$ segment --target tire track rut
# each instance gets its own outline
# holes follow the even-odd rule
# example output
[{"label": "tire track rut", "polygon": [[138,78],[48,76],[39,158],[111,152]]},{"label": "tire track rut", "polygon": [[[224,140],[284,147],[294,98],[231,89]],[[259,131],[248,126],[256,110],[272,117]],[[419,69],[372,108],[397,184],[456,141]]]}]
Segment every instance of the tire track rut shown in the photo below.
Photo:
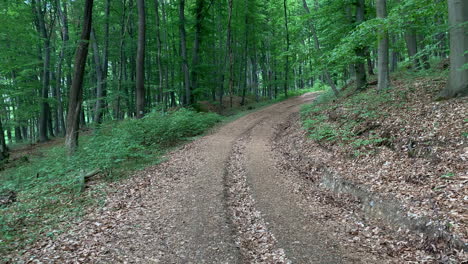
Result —
[{"label": "tire track rut", "polygon": [[288,172],[284,173],[275,168],[276,160],[270,148],[276,125],[286,121],[291,113],[298,111],[301,104],[314,99],[316,95],[309,94],[281,102],[245,116],[216,129],[212,133],[169,154],[165,162],[138,172],[130,179],[113,184],[116,191],[108,196],[104,207],[91,210],[83,219],[70,227],[69,231],[53,239],[47,237],[13,259],[18,263],[164,263],[285,263],[289,260],[294,263],[347,263],[358,262],[340,249],[339,241],[328,236],[326,228],[308,216],[309,207],[290,189],[295,183],[290,181]]}]

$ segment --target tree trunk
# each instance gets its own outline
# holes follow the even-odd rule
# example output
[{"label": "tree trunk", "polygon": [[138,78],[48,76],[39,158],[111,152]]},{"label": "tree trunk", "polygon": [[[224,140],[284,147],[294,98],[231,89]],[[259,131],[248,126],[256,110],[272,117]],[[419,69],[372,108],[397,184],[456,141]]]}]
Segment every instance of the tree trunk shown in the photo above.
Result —
[{"label": "tree trunk", "polygon": [[138,46],[137,50],[136,71],[136,117],[141,118],[145,115],[145,89],[144,85],[145,77],[145,44],[146,38],[145,34],[146,32],[145,11],[144,0],[137,0],[138,14],[139,19],[138,28]]},{"label": "tree trunk", "polygon": [[373,76],[371,75],[375,75],[374,70],[374,64],[371,58],[371,53],[368,49],[366,52],[367,69],[368,75]]},{"label": "tree trunk", "polygon": [[88,50],[92,21],[92,16],[93,0],[86,0],[85,4],[81,37],[78,46],[75,57],[75,64],[73,80],[69,96],[69,104],[67,118],[67,130],[65,144],[68,150],[69,155],[71,155],[75,152],[78,145],[78,141],[81,109],[83,96],[82,89],[85,70],[86,60],[88,54]]},{"label": "tree trunk", "polygon": [[[63,137],[65,134],[65,126],[64,117],[63,104],[61,88],[62,88],[62,70],[63,62],[65,55],[65,46],[66,44],[64,40],[65,39],[63,33],[62,36],[62,45],[61,50],[59,55],[59,59],[57,68],[56,79],[55,94],[57,102],[57,120],[58,124],[57,131],[57,136],[59,136]],[[60,9],[60,6],[58,6],[58,9]]]},{"label": "tree trunk", "polygon": [[104,94],[103,87],[103,75],[101,61],[101,57],[99,53],[99,48],[97,42],[96,35],[95,37],[95,32],[92,28],[91,33],[91,37],[93,52],[94,63],[97,82],[96,95],[96,101],[94,111],[94,121],[98,124],[102,124],[103,108],[103,92]]},{"label": "tree trunk", "polygon": [[43,7],[41,0],[37,0],[37,5],[34,5],[36,13],[37,19],[38,30],[43,40],[42,59],[43,63],[42,76],[41,102],[39,122],[39,141],[44,142],[48,140],[47,130],[48,126],[47,118],[48,104],[47,100],[48,98],[48,91],[50,79],[50,37],[47,31],[45,20],[45,13],[46,11],[42,9]]},{"label": "tree trunk", "polygon": [[259,102],[259,98],[258,83],[257,63],[257,57],[256,50],[254,50],[254,54],[252,57],[251,55],[252,72],[252,76],[253,86],[255,97],[256,102]]},{"label": "tree trunk", "polygon": [[392,44],[394,47],[392,51],[392,57],[391,55],[392,60],[391,65],[391,72],[393,72],[397,70],[398,66],[399,53],[395,46],[396,46],[396,40],[394,35],[392,38]]},{"label": "tree trunk", "polygon": [[248,5],[248,1],[245,1],[246,8],[245,21],[245,33],[244,52],[244,59],[243,57],[244,64],[244,68],[243,77],[244,79],[242,92],[241,105],[245,105],[245,99],[247,87],[247,77],[248,59],[247,61],[248,55],[248,48],[249,42],[248,44],[249,28]]},{"label": "tree trunk", "polygon": [[[389,39],[387,30],[383,29],[379,34],[378,57],[378,90],[382,90],[388,88],[389,84]],[[377,0],[376,9],[377,17],[381,19],[386,19],[387,15],[387,5],[386,0]]]},{"label": "tree trunk", "polygon": [[232,109],[233,105],[233,62],[232,41],[232,34],[231,30],[232,18],[232,14],[233,0],[228,0],[228,11],[229,15],[228,16],[227,37],[227,48],[229,56],[229,82],[230,102],[230,106]]},{"label": "tree trunk", "polygon": [[[105,17],[106,21],[105,23],[104,44],[103,56],[102,63],[102,71],[103,83],[102,90],[103,88],[102,94],[103,98],[107,96],[107,84],[108,70],[109,62],[108,64],[109,56],[109,46],[110,38],[109,40],[110,34],[109,36],[110,20],[110,1],[112,0],[106,0],[105,13]],[[103,110],[108,107],[106,106],[108,105],[107,101],[103,99],[102,102],[102,106]]]},{"label": "tree trunk", "polygon": [[155,0],[155,4],[156,24],[156,33],[157,51],[157,55],[156,59],[158,67],[159,77],[159,84],[157,98],[157,100],[160,104],[163,100],[163,94],[164,76],[161,59],[162,61],[162,51],[161,30],[161,23],[159,13],[159,0]]},{"label": "tree trunk", "polygon": [[[62,26],[61,30],[62,32],[62,45],[63,57],[65,60],[67,68],[66,83],[65,87],[69,88],[70,87],[72,82],[71,73],[72,67],[71,69],[71,64],[72,56],[69,56],[67,51],[68,47],[69,37],[68,16],[67,5],[65,1],[63,4],[63,11],[60,5],[61,1],[58,0],[57,5],[57,9],[60,19]],[[63,119],[64,114],[63,111],[63,105],[59,111],[62,111],[62,116],[61,120],[62,124],[61,123],[63,134],[65,133],[65,123]]]},{"label": "tree trunk", "polygon": [[288,90],[289,80],[289,50],[290,44],[289,33],[288,24],[287,5],[287,0],[284,0],[283,3],[285,24],[286,42],[286,55],[285,70],[285,74],[284,91],[285,97],[288,97],[288,93],[287,95]]},{"label": "tree trunk", "polygon": [[182,68],[184,79],[184,88],[185,92],[184,101],[184,105],[190,105],[192,104],[191,100],[192,94],[190,82],[190,79],[188,63],[186,43],[185,18],[185,0],[180,0],[179,5],[179,24],[180,42],[182,62]]},{"label": "tree trunk", "polygon": [[120,22],[120,33],[119,56],[119,60],[117,91],[117,95],[115,100],[114,113],[114,118],[119,120],[123,119],[124,115],[121,109],[122,99],[121,93],[122,94],[124,89],[123,89],[122,85],[124,77],[124,72],[125,56],[124,52],[125,36],[126,31],[125,30],[127,24],[125,18],[126,20],[126,0],[123,0],[123,10]]},{"label": "tree trunk", "polygon": [[4,132],[1,120],[0,121],[0,162],[1,162],[7,159],[9,155],[8,153],[8,149],[6,145],[5,139]]},{"label": "tree trunk", "polygon": [[414,60],[413,63],[413,68],[415,69],[419,69],[420,65],[419,61],[416,57],[417,51],[418,53],[417,46],[417,41],[416,32],[413,30],[409,30],[405,32],[405,40],[407,47],[408,52],[408,56]]},{"label": "tree trunk", "polygon": [[[197,89],[198,83],[198,75],[200,59],[200,46],[202,39],[202,24],[204,17],[203,12],[205,1],[203,0],[196,0],[195,16],[196,20],[195,25],[195,32],[193,52],[192,62],[191,69],[191,91]],[[195,104],[195,99],[192,92],[191,95],[190,102]]]},{"label": "tree trunk", "polygon": [[[365,88],[367,84],[367,78],[365,68],[365,64],[361,61],[359,61],[355,63],[356,78],[356,89],[357,91],[361,90]],[[356,24],[358,25],[364,22],[365,20],[365,0],[356,0]],[[356,56],[357,56],[359,60],[363,60],[365,57],[365,53],[366,47],[360,46],[355,49]]]},{"label": "tree trunk", "polygon": [[[19,118],[18,111],[20,104],[20,100],[19,96],[15,99],[14,116],[16,124],[14,129],[15,131],[15,142],[18,143],[22,142],[23,141],[23,137],[21,129],[22,120]],[[15,76],[16,75],[12,74],[14,80],[15,77]]]},{"label": "tree trunk", "polygon": [[468,63],[468,53],[466,52],[468,49],[468,27],[465,22],[468,21],[468,3],[464,0],[449,0],[448,4],[450,31],[450,72],[447,87],[438,95],[442,98],[450,98],[460,96],[468,96],[468,70],[465,65]]},{"label": "tree trunk", "polygon": [[53,124],[52,115],[52,110],[50,106],[50,104],[47,104],[46,112],[47,118],[46,116],[48,132],[51,137],[52,137],[56,136],[54,134]]},{"label": "tree trunk", "polygon": [[106,90],[107,86],[106,82],[107,80],[108,65],[109,41],[109,32],[110,0],[106,0],[105,11],[105,17],[104,40],[104,47],[102,57],[102,59],[100,54],[96,36],[94,30],[91,31],[91,37],[93,50],[93,54],[95,65],[95,69],[97,81],[96,98],[96,102],[94,110],[94,115],[93,119],[97,124],[101,124],[106,107],[107,104],[105,98],[107,94]]}]

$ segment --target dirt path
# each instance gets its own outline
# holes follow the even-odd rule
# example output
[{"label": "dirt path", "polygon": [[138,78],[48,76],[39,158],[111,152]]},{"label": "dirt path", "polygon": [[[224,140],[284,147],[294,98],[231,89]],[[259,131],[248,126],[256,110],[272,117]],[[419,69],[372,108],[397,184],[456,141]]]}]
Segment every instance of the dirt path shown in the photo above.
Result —
[{"label": "dirt path", "polygon": [[276,127],[287,120],[289,114],[299,111],[299,105],[315,98],[315,94],[308,94],[282,102],[245,116],[218,129],[214,132],[170,154],[166,162],[139,172],[129,180],[115,184],[119,189],[109,197],[104,208],[88,214],[68,232],[53,240],[45,240],[21,256],[24,261],[38,259],[46,263],[78,262],[83,263],[250,263],[254,262],[275,263],[377,263],[372,255],[363,254],[356,250],[341,247],[339,239],[331,229],[341,224],[330,221],[325,225],[316,218],[320,208],[312,208],[297,189],[302,184],[286,173],[276,168],[275,156],[270,147]]}]

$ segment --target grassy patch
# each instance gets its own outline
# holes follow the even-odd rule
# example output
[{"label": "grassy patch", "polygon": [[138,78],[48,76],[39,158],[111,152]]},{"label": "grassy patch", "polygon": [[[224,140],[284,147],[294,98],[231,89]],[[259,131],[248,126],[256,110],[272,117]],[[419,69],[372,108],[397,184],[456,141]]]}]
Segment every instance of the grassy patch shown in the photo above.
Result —
[{"label": "grassy patch", "polygon": [[[87,206],[100,203],[105,197],[105,182],[114,180],[128,175],[130,171],[159,162],[162,153],[179,143],[201,134],[209,128],[222,120],[221,116],[211,113],[199,113],[184,109],[175,112],[163,114],[159,113],[150,114],[139,120],[127,120],[119,122],[112,122],[104,124],[92,135],[82,136],[80,140],[80,148],[73,157],[67,157],[65,147],[59,146],[43,150],[40,156],[29,157],[28,162],[18,167],[10,168],[0,172],[0,179],[2,183],[0,194],[13,191],[16,195],[16,201],[9,205],[0,207],[0,255],[4,255],[9,251],[21,248],[41,236],[54,236],[63,225],[78,218],[84,214],[84,210]],[[83,175],[98,168],[104,176],[104,181],[83,193]]]},{"label": "grassy patch", "polygon": [[303,106],[301,110],[301,114],[303,126],[308,132],[309,138],[316,141],[325,141],[331,143],[345,144],[355,149],[355,155],[360,155],[366,153],[365,148],[381,144],[389,139],[376,134],[372,131],[379,126],[376,121],[387,115],[382,107],[391,105],[398,106],[405,105],[403,101],[393,93],[388,92],[378,92],[371,88],[366,91],[349,96],[344,95],[338,98],[329,90],[322,94],[311,104]]}]

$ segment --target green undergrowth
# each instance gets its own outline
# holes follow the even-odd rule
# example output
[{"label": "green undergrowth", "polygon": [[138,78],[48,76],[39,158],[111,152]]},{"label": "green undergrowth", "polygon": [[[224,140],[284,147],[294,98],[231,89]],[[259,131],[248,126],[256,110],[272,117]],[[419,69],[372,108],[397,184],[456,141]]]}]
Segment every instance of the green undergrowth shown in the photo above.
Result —
[{"label": "green undergrowth", "polygon": [[[78,222],[89,206],[100,206],[104,201],[108,190],[107,183],[127,177],[134,171],[161,162],[164,153],[176,146],[193,139],[219,123],[232,121],[244,115],[277,102],[287,99],[282,93],[274,100],[260,102],[236,109],[228,116],[223,116],[213,113],[206,113],[185,109],[181,109],[168,113],[152,113],[139,120],[132,119],[108,122],[95,129],[93,133],[80,135],[80,147],[74,156],[68,157],[63,146],[48,147],[40,150],[24,158],[20,165],[9,167],[0,172],[0,195],[13,191],[16,195],[16,201],[0,208],[0,262],[5,260],[1,256],[5,256],[9,251],[21,249],[43,236],[55,236],[67,227],[65,223]],[[94,171],[99,171],[98,179],[92,182],[93,187],[85,189],[84,176]],[[312,88],[289,92],[288,98],[321,89],[321,85]]]},{"label": "green undergrowth", "polygon": [[[86,207],[104,202],[106,187],[106,183],[129,175],[133,171],[160,162],[163,153],[180,143],[199,135],[222,120],[222,116],[212,113],[198,113],[184,108],[171,113],[152,113],[139,120],[128,120],[103,124],[93,134],[80,136],[80,148],[73,157],[67,157],[66,151],[62,145],[41,150],[39,154],[28,157],[27,161],[16,167],[6,169],[0,172],[1,189],[0,194],[12,192],[16,193],[16,201],[6,206],[0,207],[0,256],[5,255],[8,251],[21,248],[42,236],[54,236],[63,229],[63,224],[76,219],[83,215]],[[96,170],[100,171],[98,183],[83,191],[84,185],[84,175]]]},{"label": "green undergrowth", "polygon": [[359,93],[348,94],[346,91],[342,92],[343,95],[337,98],[330,90],[322,94],[311,104],[303,106],[301,110],[301,116],[304,129],[308,130],[308,135],[310,139],[320,142],[325,142],[351,146],[355,150],[353,155],[360,155],[373,146],[383,144],[391,139],[387,137],[375,133],[374,129],[378,126],[377,121],[386,116],[386,112],[383,110],[384,106],[402,106],[406,103],[389,90],[385,92],[379,92],[374,89],[369,89]]},{"label": "green undergrowth", "polygon": [[393,108],[402,109],[406,106],[410,97],[414,96],[414,89],[410,84],[417,80],[421,80],[428,82],[442,80],[446,80],[448,76],[448,70],[439,70],[436,66],[440,64],[440,60],[432,62],[433,66],[429,69],[416,71],[403,67],[391,75],[391,81],[403,83],[396,87],[392,86],[384,91],[377,91],[374,86],[367,89],[361,92],[355,92],[352,84],[341,91],[337,98],[330,89],[320,95],[312,104],[304,105],[301,110],[301,116],[303,127],[307,130],[309,138],[318,142],[347,146],[354,150],[354,156],[372,153],[375,146],[384,145],[391,146],[393,139],[387,133],[377,132],[379,126],[378,121],[385,118],[388,114],[389,109]]}]

